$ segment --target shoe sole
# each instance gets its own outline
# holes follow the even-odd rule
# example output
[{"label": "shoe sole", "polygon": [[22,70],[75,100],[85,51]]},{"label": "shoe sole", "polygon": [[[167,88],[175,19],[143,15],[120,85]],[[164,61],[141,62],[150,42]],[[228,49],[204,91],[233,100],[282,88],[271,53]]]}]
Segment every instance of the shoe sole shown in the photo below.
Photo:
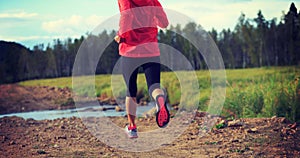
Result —
[{"label": "shoe sole", "polygon": [[170,115],[167,107],[166,106],[164,98],[162,95],[158,95],[156,101],[158,103],[156,103],[159,107],[159,109],[157,113],[156,114],[156,119],[157,125],[161,128],[162,128],[166,127],[169,122],[170,118]]},{"label": "shoe sole", "polygon": [[137,136],[131,136],[127,134],[128,138],[132,139],[137,138],[139,137]]}]

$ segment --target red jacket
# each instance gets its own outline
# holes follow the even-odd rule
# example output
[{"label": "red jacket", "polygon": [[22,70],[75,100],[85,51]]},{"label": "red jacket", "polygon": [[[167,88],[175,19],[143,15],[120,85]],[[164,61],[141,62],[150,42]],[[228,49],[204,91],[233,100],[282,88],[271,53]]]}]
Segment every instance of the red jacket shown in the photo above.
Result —
[{"label": "red jacket", "polygon": [[136,58],[141,57],[148,57],[159,56],[160,52],[158,46],[158,42],[157,38],[158,30],[157,26],[164,28],[168,26],[168,20],[166,15],[160,3],[156,0],[118,0],[119,8],[121,15],[119,25],[119,29],[118,34],[121,38],[121,41],[119,45],[119,52],[121,56],[132,57]]}]

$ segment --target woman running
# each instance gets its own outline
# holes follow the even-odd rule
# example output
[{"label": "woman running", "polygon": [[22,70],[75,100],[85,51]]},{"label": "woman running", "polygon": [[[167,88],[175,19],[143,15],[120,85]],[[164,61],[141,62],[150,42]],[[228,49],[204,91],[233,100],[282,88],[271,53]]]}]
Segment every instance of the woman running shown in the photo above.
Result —
[{"label": "woman running", "polygon": [[158,41],[157,37],[158,33],[158,27],[165,28],[168,26],[168,19],[160,3],[156,0],[118,0],[119,9],[121,14],[119,25],[119,30],[114,39],[119,45],[119,53],[121,56],[121,66],[124,79],[126,83],[127,89],[125,104],[129,124],[125,128],[126,133],[128,134],[129,138],[137,138],[137,128],[135,122],[137,103],[136,97],[137,93],[137,82],[138,68],[142,67],[144,71],[146,78],[149,93],[154,100],[155,100],[157,109],[156,118],[157,125],[162,128],[168,124],[170,117],[170,115],[166,105],[166,95],[160,86],[160,51],[158,45]]}]

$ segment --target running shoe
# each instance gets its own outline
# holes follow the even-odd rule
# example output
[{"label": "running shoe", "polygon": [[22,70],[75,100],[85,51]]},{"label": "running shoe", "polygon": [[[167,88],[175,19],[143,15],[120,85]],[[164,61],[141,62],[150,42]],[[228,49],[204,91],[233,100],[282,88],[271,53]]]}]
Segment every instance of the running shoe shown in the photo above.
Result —
[{"label": "running shoe", "polygon": [[161,128],[162,128],[166,127],[169,122],[170,118],[170,115],[168,109],[166,105],[166,103],[165,99],[163,95],[158,95],[156,98],[156,105],[157,109],[156,118],[157,125]]},{"label": "running shoe", "polygon": [[129,138],[138,138],[137,132],[137,128],[135,127],[129,127],[128,124],[125,128],[125,131]]}]

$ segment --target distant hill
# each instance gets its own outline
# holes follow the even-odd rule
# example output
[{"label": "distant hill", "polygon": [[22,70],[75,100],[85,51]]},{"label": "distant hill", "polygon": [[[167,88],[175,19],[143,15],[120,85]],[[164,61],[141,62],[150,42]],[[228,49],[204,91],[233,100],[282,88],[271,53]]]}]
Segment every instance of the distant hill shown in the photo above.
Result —
[{"label": "distant hill", "polygon": [[0,80],[0,84],[3,83],[9,83],[18,81],[20,76],[18,74],[22,69],[19,64],[20,58],[23,53],[28,54],[31,52],[29,49],[22,45],[18,43],[14,42],[0,41],[0,76],[1,76]]},{"label": "distant hill", "polygon": [[8,52],[12,50],[20,50],[24,49],[30,51],[29,49],[24,46],[20,44],[15,42],[11,42],[0,40],[0,48],[1,48],[0,50],[1,54],[0,54],[1,56],[3,52]]}]

